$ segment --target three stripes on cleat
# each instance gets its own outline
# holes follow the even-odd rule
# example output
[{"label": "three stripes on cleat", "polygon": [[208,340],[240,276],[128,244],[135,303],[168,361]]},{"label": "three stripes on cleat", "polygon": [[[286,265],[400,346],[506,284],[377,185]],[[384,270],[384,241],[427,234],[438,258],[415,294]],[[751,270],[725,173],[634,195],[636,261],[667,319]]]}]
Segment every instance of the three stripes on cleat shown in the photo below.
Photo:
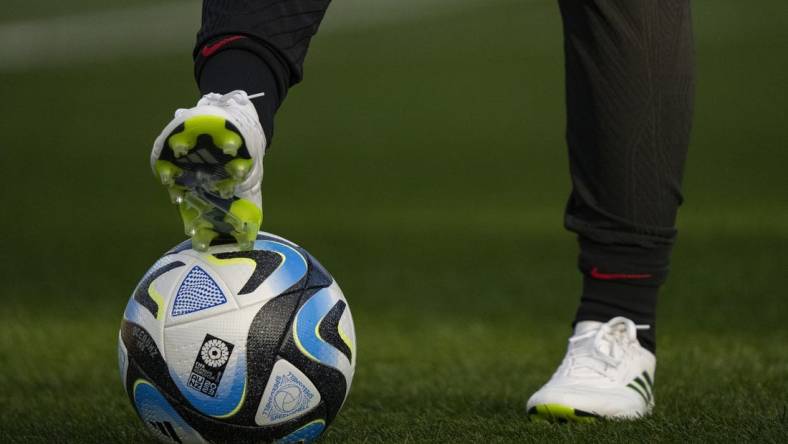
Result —
[{"label": "three stripes on cleat", "polygon": [[[215,238],[222,234],[231,234],[243,249],[251,248],[262,221],[262,212],[252,202],[234,197],[236,186],[247,178],[254,165],[242,138],[233,125],[220,116],[202,115],[188,118],[168,136],[166,144],[155,164],[156,173],[162,184],[167,187],[172,203],[178,205],[186,234],[192,237],[193,248],[205,250]],[[166,152],[167,147],[172,153]]]},{"label": "three stripes on cleat", "polygon": [[653,401],[653,382],[650,376],[647,371],[642,371],[644,372],[627,385],[628,388],[630,388],[636,392],[643,398],[647,405]]}]

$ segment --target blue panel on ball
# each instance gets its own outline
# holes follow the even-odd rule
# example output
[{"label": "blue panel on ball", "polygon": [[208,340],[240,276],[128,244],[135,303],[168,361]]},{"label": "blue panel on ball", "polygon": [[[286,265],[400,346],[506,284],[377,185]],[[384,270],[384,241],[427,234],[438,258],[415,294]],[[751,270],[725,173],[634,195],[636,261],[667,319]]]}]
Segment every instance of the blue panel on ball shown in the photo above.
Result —
[{"label": "blue panel on ball", "polygon": [[246,361],[245,350],[240,349],[237,354],[235,364],[226,368],[225,373],[214,397],[195,390],[189,387],[170,369],[172,378],[179,390],[195,408],[204,414],[219,418],[224,418],[232,416],[239,411],[245,397],[246,381]]},{"label": "blue panel on ball", "polygon": [[194,266],[183,280],[173,303],[172,316],[178,316],[192,313],[227,303],[227,299],[219,286],[209,274],[199,266]]},{"label": "blue panel on ball", "polygon": [[179,443],[205,443],[197,431],[187,424],[183,419],[152,384],[144,380],[137,380],[133,389],[133,398],[138,414],[149,430],[159,438],[167,441]]},{"label": "blue panel on ball", "polygon": [[295,249],[283,243],[269,240],[257,240],[254,245],[254,250],[263,250],[276,252],[282,254],[284,259],[281,265],[267,278],[263,284],[272,295],[278,295],[291,287],[297,283],[306,275],[307,269],[307,263],[303,256]]},{"label": "blue panel on ball", "polygon": [[277,444],[288,444],[303,443],[308,444],[313,442],[321,435],[325,428],[325,421],[321,419],[310,422],[294,432],[274,442]]},{"label": "blue panel on ball", "polygon": [[318,333],[319,324],[328,313],[340,299],[337,293],[333,291],[330,286],[322,289],[316,293],[301,307],[296,315],[293,327],[295,342],[300,351],[313,360],[334,368],[340,369],[342,362],[349,364],[347,357],[339,350],[321,338]]}]

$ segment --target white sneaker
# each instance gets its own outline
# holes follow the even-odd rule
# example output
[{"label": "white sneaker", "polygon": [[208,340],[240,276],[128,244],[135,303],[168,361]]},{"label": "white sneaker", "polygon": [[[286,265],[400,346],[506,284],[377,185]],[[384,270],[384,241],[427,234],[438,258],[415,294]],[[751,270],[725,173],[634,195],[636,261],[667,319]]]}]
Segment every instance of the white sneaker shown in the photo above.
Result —
[{"label": "white sneaker", "polygon": [[234,91],[224,95],[212,93],[203,96],[194,108],[177,110],[174,117],[154,142],[150,161],[154,173],[168,189],[172,202],[178,205],[186,234],[192,238],[193,248],[205,250],[218,235],[232,235],[243,249],[251,248],[262,221],[261,183],[263,174],[263,162],[266,140],[256,111],[245,91]]},{"label": "white sneaker", "polygon": [[574,334],[569,340],[568,349],[563,361],[550,380],[527,400],[528,418],[562,422],[572,421],[581,422],[592,421],[598,417],[618,419],[636,419],[649,414],[654,404],[653,386],[656,361],[655,355],[639,345],[635,331],[649,326],[636,326],[629,318],[617,317],[607,322],[584,321],[576,324]]}]

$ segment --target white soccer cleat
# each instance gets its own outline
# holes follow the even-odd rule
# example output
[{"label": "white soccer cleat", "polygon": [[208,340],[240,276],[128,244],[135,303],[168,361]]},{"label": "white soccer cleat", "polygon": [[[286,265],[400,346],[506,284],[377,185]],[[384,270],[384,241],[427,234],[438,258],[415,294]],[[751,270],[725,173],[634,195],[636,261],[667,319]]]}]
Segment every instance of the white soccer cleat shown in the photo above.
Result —
[{"label": "white soccer cleat", "polygon": [[576,324],[574,334],[569,340],[568,349],[563,361],[550,380],[530,397],[527,403],[528,418],[562,422],[587,422],[599,417],[613,419],[635,419],[648,415],[654,404],[653,386],[656,361],[654,354],[640,346],[635,331],[649,326],[636,326],[629,318],[617,317],[607,322],[584,321]]},{"label": "white soccer cleat", "polygon": [[173,119],[155,140],[151,154],[151,166],[156,176],[168,189],[172,202],[178,206],[186,234],[191,236],[194,249],[205,250],[218,235],[232,235],[243,249],[250,249],[262,222],[261,182],[263,175],[263,163],[266,141],[256,110],[245,92],[239,90],[223,95],[212,93],[203,96],[194,108],[177,110]]}]

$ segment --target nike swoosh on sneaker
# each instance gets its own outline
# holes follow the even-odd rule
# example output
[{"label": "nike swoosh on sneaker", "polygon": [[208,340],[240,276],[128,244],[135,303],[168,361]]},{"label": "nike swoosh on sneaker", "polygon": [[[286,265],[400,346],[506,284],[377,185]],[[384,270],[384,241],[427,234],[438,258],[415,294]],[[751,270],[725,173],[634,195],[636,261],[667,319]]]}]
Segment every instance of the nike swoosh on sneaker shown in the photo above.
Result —
[{"label": "nike swoosh on sneaker", "polygon": [[204,57],[209,57],[218,51],[222,47],[234,41],[247,38],[246,36],[240,35],[234,35],[222,39],[215,43],[204,46],[200,54]]},{"label": "nike swoosh on sneaker", "polygon": [[641,274],[610,273],[601,273],[597,267],[593,267],[590,272],[590,276],[595,279],[604,280],[623,280],[644,279],[653,278],[652,274],[643,273]]}]

